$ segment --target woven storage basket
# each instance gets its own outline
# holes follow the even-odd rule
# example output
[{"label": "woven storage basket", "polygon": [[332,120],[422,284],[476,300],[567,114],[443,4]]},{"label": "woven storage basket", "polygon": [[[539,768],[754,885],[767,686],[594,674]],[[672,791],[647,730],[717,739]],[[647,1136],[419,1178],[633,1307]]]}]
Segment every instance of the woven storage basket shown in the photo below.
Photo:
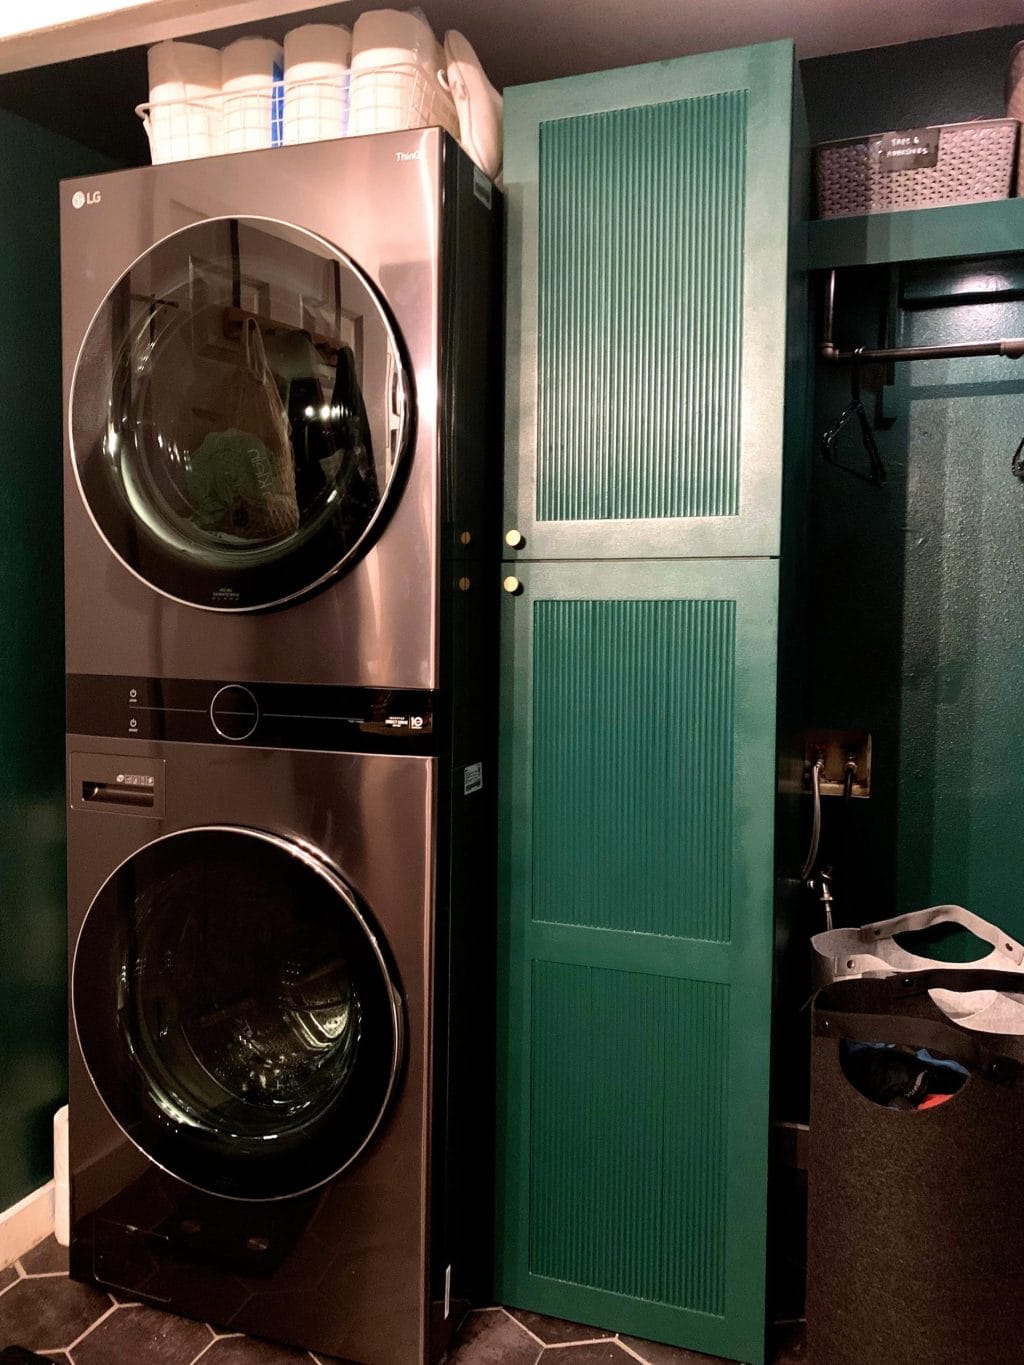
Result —
[{"label": "woven storage basket", "polygon": [[940,126],[937,164],[933,167],[911,167],[894,171],[881,169],[879,155],[883,135],[879,134],[820,145],[815,150],[817,211],[820,218],[860,215],[865,213],[965,203],[1010,197],[1019,126],[1015,119],[998,119]]}]

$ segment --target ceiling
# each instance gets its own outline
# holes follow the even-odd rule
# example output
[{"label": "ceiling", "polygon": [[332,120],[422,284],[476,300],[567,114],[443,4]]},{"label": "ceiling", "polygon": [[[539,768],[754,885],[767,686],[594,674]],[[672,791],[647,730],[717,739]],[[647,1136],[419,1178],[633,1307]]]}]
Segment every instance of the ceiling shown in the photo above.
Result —
[{"label": "ceiling", "polygon": [[[787,37],[795,38],[800,58],[908,42],[917,39],[1024,22],[1024,0],[903,0],[751,0],[634,0],[626,6],[617,0],[431,0],[419,0],[437,30],[460,28],[474,43],[497,85],[503,85]],[[93,0],[90,7],[116,11],[40,30],[0,38],[0,71],[13,71],[229,25],[257,26],[268,33],[291,26],[297,10],[317,10],[316,18],[344,21],[365,8],[407,7],[407,0],[356,0],[325,6],[310,6],[307,0],[152,0],[124,8],[128,0]],[[70,11],[65,0],[50,11],[58,21]],[[293,16],[275,23],[273,14]],[[79,9],[87,8],[88,0],[76,0]]]},{"label": "ceiling", "polygon": [[1024,0],[905,0],[901,5],[893,0],[711,0],[565,0],[493,0],[488,4],[473,0],[421,0],[436,27],[460,27],[486,58],[501,84],[511,84],[783,38],[794,38],[800,58],[906,42],[916,39],[1024,22]]},{"label": "ceiling", "polygon": [[[453,27],[469,36],[494,83],[500,87],[780,38],[795,37],[800,58],[894,45],[961,32],[1024,24],[1024,0],[862,0],[630,0],[494,0],[418,0],[438,35]],[[148,161],[148,147],[133,107],[147,96],[146,46],[167,37],[193,36],[223,46],[234,37],[254,31],[281,38],[290,27],[313,20],[351,23],[364,10],[410,5],[416,0],[349,0],[325,6],[298,0],[137,0],[132,7],[60,27],[0,39],[0,107],[106,152],[126,166]],[[960,74],[956,43],[946,42],[917,63],[942,62],[943,69],[924,83],[954,90]],[[1000,37],[994,58],[995,104],[1000,104],[1005,55],[1023,28]],[[846,104],[869,104],[880,92],[846,90]],[[926,110],[916,121],[934,121],[934,110]],[[962,117],[988,112],[970,106]]]}]

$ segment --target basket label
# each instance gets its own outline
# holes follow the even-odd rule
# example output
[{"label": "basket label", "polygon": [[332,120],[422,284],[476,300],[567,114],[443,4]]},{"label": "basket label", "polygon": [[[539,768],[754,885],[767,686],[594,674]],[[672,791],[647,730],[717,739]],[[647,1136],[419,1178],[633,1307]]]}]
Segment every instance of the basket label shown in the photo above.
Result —
[{"label": "basket label", "polygon": [[463,770],[464,782],[464,794],[469,795],[483,789],[483,778],[482,763],[467,765]]},{"label": "basket label", "polygon": [[936,166],[938,161],[940,132],[940,127],[921,128],[884,133],[877,145],[879,169],[884,172],[896,172]]}]

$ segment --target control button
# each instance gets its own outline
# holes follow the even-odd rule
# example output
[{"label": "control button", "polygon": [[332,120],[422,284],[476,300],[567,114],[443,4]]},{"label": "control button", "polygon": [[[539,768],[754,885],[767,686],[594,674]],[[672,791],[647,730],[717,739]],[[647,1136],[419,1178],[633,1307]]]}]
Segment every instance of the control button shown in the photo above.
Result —
[{"label": "control button", "polygon": [[259,706],[254,695],[247,688],[237,685],[228,685],[221,688],[214,696],[210,706],[210,716],[214,729],[224,738],[234,741],[241,741],[251,736],[256,729],[260,716]]},{"label": "control button", "polygon": [[512,528],[507,531],[505,535],[505,542],[511,548],[516,549],[520,549],[524,548],[526,542],[525,537],[518,529]]},{"label": "control button", "polygon": [[503,588],[506,593],[513,595],[517,595],[521,594],[523,587],[521,581],[516,577],[511,575],[504,578],[503,583]]}]

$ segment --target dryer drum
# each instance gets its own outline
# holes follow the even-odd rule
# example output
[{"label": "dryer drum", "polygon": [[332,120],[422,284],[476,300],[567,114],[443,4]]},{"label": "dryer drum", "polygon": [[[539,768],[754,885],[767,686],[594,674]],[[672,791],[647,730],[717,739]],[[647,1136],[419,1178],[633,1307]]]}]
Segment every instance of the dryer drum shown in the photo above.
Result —
[{"label": "dryer drum", "polygon": [[381,1123],[398,1081],[402,1058],[403,1021],[399,987],[365,909],[334,869],[299,846],[260,831],[226,826],[189,830],[166,836],[137,851],[110,876],[93,901],[80,933],[71,974],[74,1021],[86,1066],[104,1103],[125,1134],[160,1167],[197,1188],[236,1199],[275,1199],[320,1186],[357,1157]]},{"label": "dryer drum", "polygon": [[73,468],[81,496],[100,535],[129,571],[166,596],[212,610],[254,610],[287,602],[330,580],[365,552],[394,500],[413,437],[412,380],[401,340],[379,288],[357,263],[318,236],[270,219],[214,218],[187,226],[149,248],[114,284],[94,316],[80,350],[71,386],[69,424]]}]

